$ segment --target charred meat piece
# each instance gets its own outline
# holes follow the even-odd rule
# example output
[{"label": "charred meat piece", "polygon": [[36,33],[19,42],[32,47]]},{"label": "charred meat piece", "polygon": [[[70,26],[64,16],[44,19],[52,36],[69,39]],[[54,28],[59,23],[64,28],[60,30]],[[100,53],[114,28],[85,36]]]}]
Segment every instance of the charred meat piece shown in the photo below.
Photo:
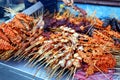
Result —
[{"label": "charred meat piece", "polygon": [[120,39],[113,37],[113,39],[116,45],[119,44],[120,44]]},{"label": "charred meat piece", "polygon": [[111,19],[105,19],[103,25],[102,25],[105,29],[109,24],[110,26],[110,23]]},{"label": "charred meat piece", "polygon": [[95,28],[91,28],[88,33],[89,36],[92,37],[94,29]]},{"label": "charred meat piece", "polygon": [[106,20],[105,18],[103,25],[102,24],[103,28],[109,27],[108,26],[110,25],[112,30],[120,32],[120,24],[119,24],[117,19],[114,18],[110,19],[112,18],[107,18]]},{"label": "charred meat piece", "polygon": [[61,19],[63,20],[58,20],[56,24],[57,26],[61,26],[66,24],[67,22],[67,20],[65,19]]},{"label": "charred meat piece", "polygon": [[52,25],[56,23],[58,21],[54,18],[53,18],[49,20],[51,21],[50,22]]},{"label": "charred meat piece", "polygon": [[86,34],[90,36],[91,38],[93,33],[94,28],[90,26],[86,27],[85,28],[82,32],[84,34]]},{"label": "charred meat piece", "polygon": [[110,23],[112,27],[111,29],[115,31],[117,31],[116,25],[117,21],[115,18],[113,18]]},{"label": "charred meat piece", "polygon": [[116,21],[116,28],[119,33],[120,31],[120,23],[119,25],[118,21]]}]

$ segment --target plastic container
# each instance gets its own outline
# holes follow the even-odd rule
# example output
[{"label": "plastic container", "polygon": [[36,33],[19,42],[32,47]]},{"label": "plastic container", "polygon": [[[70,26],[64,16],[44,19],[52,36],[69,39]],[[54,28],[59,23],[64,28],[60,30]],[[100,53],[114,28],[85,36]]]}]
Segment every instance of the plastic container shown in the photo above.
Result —
[{"label": "plastic container", "polygon": [[[49,13],[54,13],[52,12],[56,11],[57,7],[57,0],[37,0],[35,1],[40,1],[44,6],[44,10],[47,10],[51,12]],[[26,9],[34,4],[35,3],[31,3],[27,0],[24,0],[25,6]]]},{"label": "plastic container", "polygon": [[28,15],[35,17],[33,18],[38,18],[39,17],[42,21],[43,17],[43,12],[44,8],[42,3],[40,1],[30,7],[23,11],[22,13],[24,13]]},{"label": "plastic container", "polygon": [[[35,18],[39,18],[39,24],[42,20],[43,22],[43,14],[44,10],[43,12],[44,8],[43,4],[39,1],[40,2],[38,2],[30,7],[28,8],[21,12],[25,14],[26,14]],[[9,22],[11,19],[12,21],[12,19],[15,15],[16,14],[11,14],[12,18],[9,20],[5,22]]]}]

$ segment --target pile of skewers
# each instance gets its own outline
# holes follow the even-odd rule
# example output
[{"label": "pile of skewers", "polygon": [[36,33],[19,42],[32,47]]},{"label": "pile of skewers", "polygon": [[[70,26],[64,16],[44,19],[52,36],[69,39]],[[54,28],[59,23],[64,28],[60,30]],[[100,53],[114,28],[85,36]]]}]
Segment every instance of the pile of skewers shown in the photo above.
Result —
[{"label": "pile of skewers", "polygon": [[24,14],[20,13],[21,14],[17,14],[14,19],[13,18],[10,22],[6,23],[2,23],[0,26],[0,58],[1,60],[5,60],[9,58],[13,53],[14,55],[14,52],[20,49],[25,45],[27,45],[27,42],[30,42],[29,38],[33,36],[34,34],[33,32],[35,28],[34,29],[34,25],[37,23],[33,20],[35,19]]},{"label": "pile of skewers", "polygon": [[39,70],[43,65],[46,70],[47,70],[51,77],[55,75],[58,79],[67,74],[68,74],[67,79],[71,78],[72,76],[74,79],[75,72],[79,69],[83,69],[86,73],[86,77],[95,73],[96,72],[107,73],[109,69],[115,68],[117,60],[113,54],[120,55],[120,34],[117,19],[115,25],[117,27],[113,28],[113,25],[109,25],[109,24],[105,25],[106,23],[95,17],[87,16],[81,16],[75,17],[74,15],[70,15],[69,11],[67,11],[62,14],[56,13],[53,18],[46,16],[44,18],[45,24],[43,28],[37,27],[36,24],[37,24],[35,20],[31,17],[21,13],[16,15],[14,19],[7,23],[4,23],[0,25],[0,59],[3,60],[9,60],[12,58],[19,61],[24,60],[22,59],[28,60],[28,63],[25,65],[29,65],[33,67],[38,66]]}]

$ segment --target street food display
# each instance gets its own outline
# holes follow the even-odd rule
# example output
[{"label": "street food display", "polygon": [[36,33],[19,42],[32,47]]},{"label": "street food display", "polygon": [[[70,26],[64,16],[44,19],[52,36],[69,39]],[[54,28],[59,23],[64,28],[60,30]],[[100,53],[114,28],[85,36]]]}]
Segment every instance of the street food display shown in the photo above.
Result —
[{"label": "street food display", "polygon": [[109,78],[103,73],[107,73],[111,70],[108,69],[113,69],[117,66],[115,65],[120,65],[118,61],[120,61],[115,57],[120,55],[120,23],[118,19],[112,18],[101,20],[97,17],[84,15],[76,16],[74,14],[70,14],[69,10],[65,10],[61,15],[59,12],[54,14],[55,15],[51,18],[50,16],[44,16],[44,26],[40,26],[36,23],[39,22],[32,17],[31,17],[22,13],[18,13],[10,22],[6,23],[2,23],[0,26],[0,59],[3,60],[9,60],[13,58],[18,61],[24,60],[28,60],[28,63],[25,64],[33,67],[37,66],[39,70],[43,65],[47,71],[49,75],[50,73],[50,77],[54,76],[58,79],[67,74],[66,80],[71,78],[74,79],[76,72],[81,69],[85,72],[85,76],[88,77],[91,75],[95,74],[96,72],[100,72],[105,75],[105,78]]}]

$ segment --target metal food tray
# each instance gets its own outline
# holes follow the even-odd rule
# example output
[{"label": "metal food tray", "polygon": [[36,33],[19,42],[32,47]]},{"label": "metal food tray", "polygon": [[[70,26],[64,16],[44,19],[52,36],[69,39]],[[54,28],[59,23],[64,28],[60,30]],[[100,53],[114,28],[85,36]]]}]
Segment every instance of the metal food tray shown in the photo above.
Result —
[{"label": "metal food tray", "polygon": [[[24,69],[23,67],[20,67],[18,68],[18,66],[15,66],[15,65],[13,66],[11,63],[8,63],[6,64],[6,63],[2,63],[2,62],[0,63],[0,72],[1,74],[0,74],[0,80],[43,80],[43,79],[37,77],[35,77],[31,73],[28,73],[23,70]],[[11,65],[10,64],[11,64]],[[10,65],[10,66],[9,66]]]},{"label": "metal food tray", "polygon": [[[49,76],[44,68],[42,66],[41,68],[37,74],[36,75],[36,71],[38,71],[38,69],[34,67],[34,68],[27,66],[26,68],[25,64],[28,62],[24,61],[18,62],[13,62],[15,61],[11,60],[7,62],[1,61],[0,64],[0,80],[56,80],[54,77],[50,79]],[[61,79],[61,80],[65,80],[63,79],[65,78]]]}]

